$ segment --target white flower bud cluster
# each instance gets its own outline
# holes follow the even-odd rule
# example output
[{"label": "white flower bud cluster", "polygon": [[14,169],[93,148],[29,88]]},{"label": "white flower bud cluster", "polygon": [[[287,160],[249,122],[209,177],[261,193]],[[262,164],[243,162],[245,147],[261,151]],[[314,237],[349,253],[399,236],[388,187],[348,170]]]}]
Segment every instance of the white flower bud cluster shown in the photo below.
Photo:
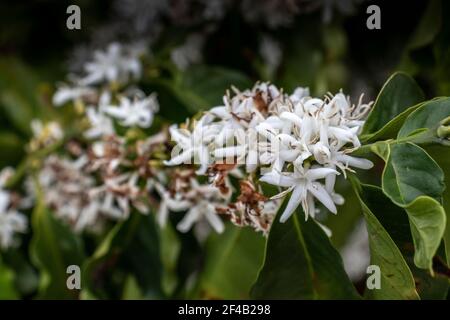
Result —
[{"label": "white flower bud cluster", "polygon": [[328,94],[323,99],[311,97],[307,88],[297,88],[292,95],[287,95],[270,83],[257,83],[251,90],[239,91],[233,87],[233,96],[228,92],[223,99],[224,104],[213,108],[205,113],[199,120],[193,122],[185,128],[171,127],[170,131],[172,138],[176,143],[171,159],[164,163],[169,166],[192,163],[201,165],[196,174],[205,174],[209,166],[219,163],[244,164],[247,174],[254,174],[259,167],[261,175],[259,180],[284,189],[276,198],[293,192],[280,220],[285,222],[300,204],[307,216],[314,217],[316,212],[315,198],[332,212],[336,213],[336,206],[343,203],[344,199],[334,191],[336,176],[353,168],[368,169],[374,165],[368,160],[354,157],[349,155],[360,146],[358,136],[371,105],[362,103],[362,96],[355,105],[341,92],[334,95]]}]

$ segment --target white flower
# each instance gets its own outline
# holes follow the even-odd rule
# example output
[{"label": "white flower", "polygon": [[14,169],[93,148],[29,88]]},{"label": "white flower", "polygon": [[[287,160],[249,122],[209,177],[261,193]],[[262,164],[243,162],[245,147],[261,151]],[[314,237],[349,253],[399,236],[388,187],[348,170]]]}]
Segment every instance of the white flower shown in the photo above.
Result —
[{"label": "white flower", "polygon": [[200,201],[190,208],[181,221],[178,223],[177,228],[180,232],[186,232],[190,230],[194,224],[202,219],[205,219],[217,233],[222,233],[224,230],[224,225],[222,221],[215,212],[216,208],[214,203],[212,203],[206,199]]},{"label": "white flower", "polygon": [[137,99],[137,98],[132,101],[126,97],[120,97],[120,106],[113,106],[105,107],[104,110],[105,113],[115,118],[119,119],[121,125],[127,127],[134,126],[138,126],[144,128],[149,128],[153,121],[155,111],[156,112],[160,109],[156,98],[156,94],[153,93],[146,98],[142,99]]},{"label": "white flower", "polygon": [[85,69],[87,75],[79,80],[80,85],[87,86],[100,83],[105,81],[108,82],[118,82],[120,83],[125,82],[132,78],[136,79],[140,77],[142,67],[138,57],[140,53],[133,49],[124,47],[117,43],[113,43],[108,46],[107,51],[101,51],[99,50],[94,52],[94,60],[85,64]]},{"label": "white flower", "polygon": [[53,122],[49,122],[44,125],[39,119],[33,119],[31,122],[31,127],[34,137],[40,139],[45,140],[43,141],[57,140],[61,139],[63,136],[63,132],[60,126],[57,122],[51,121]]},{"label": "white flower", "polygon": [[53,96],[52,102],[56,106],[60,106],[64,104],[69,101],[73,102],[88,96],[95,95],[95,91],[91,88],[85,87],[79,86],[81,87],[70,87],[66,85],[61,85],[57,90]]},{"label": "white flower", "polygon": [[306,98],[310,96],[310,92],[308,87],[297,87],[294,91],[294,93],[290,95],[290,99],[293,103],[295,105],[300,102],[302,102],[306,101]]},{"label": "white flower", "polygon": [[14,170],[12,167],[4,167],[0,172],[0,189],[4,187],[9,179],[13,176],[15,171]]},{"label": "white flower", "polygon": [[196,194],[198,198],[191,207],[177,226],[177,229],[182,232],[186,232],[190,230],[195,223],[203,219],[205,219],[217,233],[222,233],[224,230],[224,225],[222,221],[216,213],[216,208],[223,205],[223,203],[218,201],[221,197],[220,192],[217,188],[209,185],[200,185],[194,180],[192,183],[192,188],[191,192]]},{"label": "white flower", "polygon": [[293,173],[278,173],[274,171],[261,177],[260,181],[266,182],[270,184],[289,188],[281,194],[283,195],[292,190],[292,194],[284,212],[279,221],[284,222],[290,217],[300,203],[301,204],[307,219],[309,215],[314,218],[315,212],[314,197],[318,200],[328,209],[335,214],[337,211],[333,201],[331,197],[322,184],[316,181],[316,180],[324,178],[329,175],[335,175],[339,173],[337,171],[329,168],[315,168],[311,169],[295,168]]},{"label": "white flower", "polygon": [[370,256],[369,239],[367,231],[367,227],[365,224],[364,219],[361,219],[356,225],[350,234],[345,244],[340,250],[345,270],[349,276],[350,279],[355,282],[361,280],[366,274],[367,267],[370,263]]},{"label": "white flower", "polygon": [[207,168],[210,163],[210,152],[207,145],[216,137],[219,128],[217,126],[209,125],[204,125],[208,118],[204,117],[197,122],[194,122],[193,127],[194,125],[193,133],[186,129],[179,129],[176,125],[172,125],[169,130],[171,135],[171,139],[177,143],[176,147],[172,150],[172,157],[169,161],[165,161],[164,164],[168,166],[174,166],[182,164],[190,164],[193,157],[196,164],[199,163],[200,167],[197,173],[200,174],[205,174]]},{"label": "white flower", "polygon": [[169,210],[173,212],[179,212],[186,211],[191,206],[191,202],[187,200],[183,199],[182,194],[176,194],[174,198],[171,195],[160,183],[155,184],[155,188],[160,196],[161,200],[158,210],[157,216],[157,220],[160,226],[164,226],[166,225],[169,213]]},{"label": "white flower", "polygon": [[105,114],[105,109],[109,106],[111,98],[109,92],[106,91],[100,96],[98,109],[94,106],[89,107],[86,112],[86,115],[90,123],[90,129],[86,130],[84,134],[87,138],[92,139],[98,138],[104,136],[113,135],[115,132],[112,120],[110,117]]},{"label": "white flower", "polygon": [[14,210],[6,210],[9,203],[8,196],[4,192],[0,192],[0,247],[4,249],[11,247],[15,244],[14,237],[15,233],[24,233],[27,228],[27,222],[26,217],[22,214]]},{"label": "white flower", "polygon": [[216,213],[216,208],[223,206],[223,199],[218,188],[210,185],[201,185],[194,179],[190,179],[190,185],[188,191],[184,192],[178,192],[173,195],[159,184],[155,186],[162,199],[158,212],[158,221],[163,227],[166,223],[169,211],[176,212],[180,212],[187,211],[182,220],[178,223],[177,228],[180,232],[188,232],[196,223],[204,220],[208,222],[217,233],[221,233],[224,229],[224,225],[222,221]]},{"label": "white flower", "polygon": [[139,211],[144,214],[148,214],[148,207],[143,204],[139,199],[141,192],[137,184],[138,176],[136,173],[130,174],[126,173],[115,177],[106,178],[103,185],[92,189],[89,193],[91,197],[99,199],[99,209],[102,213],[110,218],[117,220],[128,219],[132,205]]},{"label": "white flower", "polygon": [[27,221],[26,216],[10,207],[11,198],[10,200],[10,193],[2,189],[7,179],[11,176],[12,172],[10,168],[5,168],[0,173],[0,248],[5,249],[12,247],[16,244],[15,239],[15,233],[24,233],[27,228]]}]

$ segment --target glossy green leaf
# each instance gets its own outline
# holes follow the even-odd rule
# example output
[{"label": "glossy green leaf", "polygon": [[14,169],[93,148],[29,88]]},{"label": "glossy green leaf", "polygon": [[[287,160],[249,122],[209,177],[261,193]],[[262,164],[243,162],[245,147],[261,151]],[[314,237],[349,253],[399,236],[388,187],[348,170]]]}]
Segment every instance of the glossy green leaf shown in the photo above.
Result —
[{"label": "glossy green leaf", "polygon": [[389,145],[389,156],[383,173],[382,182],[383,191],[393,202],[405,209],[410,220],[412,236],[414,240],[415,252],[414,261],[418,267],[431,270],[432,260],[440,244],[444,232],[446,220],[445,212],[440,204],[437,200],[441,200],[442,194],[445,188],[443,171],[429,155],[421,148],[411,143],[402,143]]},{"label": "glossy green leaf", "polygon": [[443,194],[443,206],[445,210],[446,214],[446,221],[447,221],[444,235],[444,239],[446,254],[446,258],[447,266],[450,266],[450,147],[446,147],[437,145],[427,147],[427,151],[435,160],[440,166],[444,171],[446,187]]},{"label": "glossy green leaf", "polygon": [[446,221],[446,214],[441,204],[434,199],[427,196],[420,196],[413,201],[412,203],[405,207],[410,221],[412,235],[414,242],[415,251],[414,262],[419,268],[432,270],[432,260],[440,244],[445,231]]},{"label": "glossy green leaf", "polygon": [[401,252],[413,275],[416,289],[419,295],[423,299],[444,299],[446,296],[449,285],[448,278],[437,273],[433,276],[427,271],[420,269],[415,265],[414,260],[415,253],[408,215],[404,209],[395,205],[384,194],[380,188],[363,184],[361,197],[366,205],[387,232]]},{"label": "glossy green leaf", "polygon": [[355,191],[358,195],[365,218],[368,231],[371,256],[371,265],[375,265],[379,266],[381,273],[381,288],[370,290],[366,295],[372,299],[418,299],[419,297],[416,291],[413,277],[411,272],[399,249],[378,219],[372,210],[376,209],[370,203],[366,204],[366,194],[375,193],[380,194],[380,189],[374,186],[363,185],[359,186],[354,182]]},{"label": "glossy green leaf", "polygon": [[305,221],[303,213],[297,212],[285,223],[280,223],[278,214],[271,230],[267,242],[264,264],[252,289],[252,297],[258,299],[359,299],[358,295],[344,270],[342,260],[339,254],[332,245],[329,239],[316,222],[311,219]]},{"label": "glossy green leaf", "polygon": [[208,240],[206,246],[206,251],[205,264],[199,282],[199,293],[200,297],[210,299],[247,299],[251,286],[255,280],[257,275],[258,269],[262,262],[263,257],[264,237],[260,234],[248,228],[238,228],[228,224],[223,234],[212,234]]},{"label": "glossy green leaf", "polygon": [[380,141],[370,146],[371,151],[378,155],[378,156],[386,162],[388,161],[390,153],[390,146],[388,142],[382,141]]},{"label": "glossy green leaf", "polygon": [[252,298],[259,299],[313,299],[318,296],[313,287],[313,277],[314,273],[311,258],[307,249],[302,230],[300,226],[300,220],[297,214],[293,214],[291,218],[284,223],[279,223],[279,213],[275,219],[268,237],[266,245],[264,263],[256,281],[252,288],[251,294]]},{"label": "glossy green leaf", "polygon": [[396,137],[398,133],[408,116],[414,111],[420,107],[425,103],[421,102],[408,108],[387,122],[382,128],[371,134],[364,135],[360,138],[364,142],[373,142],[383,140],[392,139]]},{"label": "glossy green leaf", "polygon": [[366,121],[362,131],[362,135],[373,134],[382,129],[389,122],[409,108],[419,103],[424,100],[424,95],[422,91],[415,81],[405,73],[397,72],[388,79],[381,90]]},{"label": "glossy green leaf", "polygon": [[84,254],[82,244],[80,238],[71,231],[68,226],[56,219],[54,215],[45,205],[42,198],[42,194],[38,193],[37,198],[37,203],[32,214],[32,221],[33,237],[30,247],[32,260],[35,265],[40,271],[40,281],[38,297],[44,299],[70,299],[77,298],[79,293],[78,290],[69,290],[66,283],[68,278],[67,267],[71,265],[81,266],[84,258]]},{"label": "glossy green leaf", "polygon": [[399,144],[394,144],[390,145],[390,154],[383,173],[382,184],[383,190],[397,205],[406,205],[412,202],[419,196],[426,195],[439,200],[445,187],[444,182],[444,176],[442,170],[430,156],[421,148],[411,143],[403,143]]},{"label": "glossy green leaf", "polygon": [[431,143],[429,142],[443,143],[444,139],[437,137],[437,130],[440,125],[442,120],[450,116],[450,98],[439,98],[425,103],[420,107],[409,115],[398,134],[398,139],[410,137],[412,141],[419,143]]}]

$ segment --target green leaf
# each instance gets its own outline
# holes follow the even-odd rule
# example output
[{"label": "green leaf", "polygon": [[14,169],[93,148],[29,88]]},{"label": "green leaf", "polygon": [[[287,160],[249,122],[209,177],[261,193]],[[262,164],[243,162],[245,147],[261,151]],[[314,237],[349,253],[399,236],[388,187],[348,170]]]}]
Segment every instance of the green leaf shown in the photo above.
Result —
[{"label": "green leaf", "polygon": [[33,117],[36,117],[40,110],[41,102],[38,96],[38,81],[31,69],[22,64],[19,60],[11,58],[4,58],[0,60],[0,113],[5,116],[13,127],[25,135],[29,135],[31,131],[30,127],[30,123]]},{"label": "green leaf", "polygon": [[120,258],[128,247],[138,231],[141,220],[141,214],[133,213],[128,220],[118,223],[106,234],[92,255],[85,262],[82,269],[82,283],[84,284],[83,291],[84,296],[92,298],[110,298],[118,285],[115,281],[112,281],[114,271],[117,271]]},{"label": "green leaf", "polygon": [[20,93],[10,90],[6,90],[0,93],[0,110],[8,119],[13,126],[20,131],[25,135],[30,135],[31,131],[30,124],[33,117],[32,112],[32,108]]},{"label": "green leaf", "polygon": [[131,275],[129,275],[126,279],[123,291],[122,298],[124,300],[139,300],[144,298],[138,283],[135,277]]},{"label": "green leaf", "polygon": [[445,187],[444,182],[444,176],[442,170],[436,163],[423,149],[411,143],[390,144],[390,154],[383,173],[382,182],[383,190],[390,199],[395,203],[399,205],[407,205],[423,194],[439,200]]},{"label": "green leaf", "polygon": [[373,152],[386,162],[388,161],[390,154],[390,146],[388,142],[384,141],[379,141],[372,145],[371,146],[370,148],[372,152]]},{"label": "green leaf", "polygon": [[[379,266],[381,273],[381,288],[368,291],[368,297],[372,299],[378,299],[382,300],[391,299],[418,299],[419,297],[416,291],[413,276],[399,249],[378,219],[372,210],[377,209],[372,206],[370,201],[367,201],[368,196],[374,193],[382,196],[381,190],[378,187],[366,185],[359,185],[354,181],[352,181],[355,191],[359,198],[364,215],[368,231],[371,256],[371,265],[375,265]],[[375,204],[380,203],[375,201]]]},{"label": "green leaf", "polygon": [[285,223],[279,223],[280,210],[272,227],[266,245],[266,253],[264,263],[257,280],[252,289],[252,297],[258,299],[359,299],[358,295],[344,270],[342,260],[339,254],[334,248],[323,231],[313,219],[304,222],[304,215],[298,211]]},{"label": "green leaf", "polygon": [[2,131],[0,134],[0,150],[2,150],[2,156],[0,160],[0,168],[9,165],[16,165],[24,155],[24,142],[15,134],[11,132]]},{"label": "green leaf", "polygon": [[441,143],[445,141],[437,136],[437,130],[440,125],[442,120],[450,116],[450,98],[439,98],[425,103],[409,115],[398,134],[398,139],[402,138],[411,137],[411,141],[418,143],[428,143],[432,142]]},{"label": "green leaf", "polygon": [[244,75],[237,71],[227,69],[219,67],[200,65],[195,65],[183,72],[178,80],[173,83],[168,84],[174,94],[182,103],[186,105],[187,109],[194,114],[200,111],[209,109],[215,106],[223,103],[222,98],[230,87],[234,86],[241,90],[244,90],[252,86],[251,81]]},{"label": "green leaf", "polygon": [[408,108],[387,122],[382,128],[371,134],[364,135],[360,138],[364,142],[372,142],[381,140],[385,140],[395,138],[408,116],[414,111],[420,107],[425,103],[422,102]]},{"label": "green leaf", "polygon": [[138,228],[134,236],[126,247],[119,261],[124,265],[124,268],[133,274],[138,282],[144,297],[152,299],[162,299],[163,295],[161,283],[162,275],[162,264],[160,254],[160,242],[156,224],[154,220],[155,215],[145,215],[135,212],[135,219],[139,219]]},{"label": "green leaf", "polygon": [[[336,179],[335,191],[345,197],[345,203],[337,208],[339,213],[338,215],[322,213],[326,215],[324,223],[332,232],[332,237],[329,239],[336,248],[340,249],[346,244],[351,233],[361,220],[361,213],[359,210],[355,210],[355,207],[359,207],[359,200],[352,190],[351,184],[345,179]],[[326,210],[327,209],[321,208],[321,213]]]},{"label": "green leaf", "polygon": [[18,292],[17,291],[15,287],[15,275],[13,270],[12,270],[2,262],[1,255],[0,257],[0,300],[10,300],[19,298]]},{"label": "green leaf", "polygon": [[446,258],[447,266],[450,266],[450,147],[446,147],[437,145],[427,147],[427,151],[435,160],[440,166],[444,171],[446,186],[443,195],[443,204],[446,214],[446,221],[447,221],[444,235],[444,239],[446,254]]},{"label": "green leaf", "polygon": [[364,185],[362,187],[362,197],[364,202],[387,232],[401,252],[405,260],[413,274],[416,290],[422,299],[445,299],[449,285],[447,277],[436,273],[433,277],[429,272],[423,270],[416,267],[414,263],[414,252],[413,239],[411,235],[410,224],[408,215],[404,209],[395,205],[383,193],[379,187]]},{"label": "green leaf", "polygon": [[300,225],[300,220],[297,214],[292,215],[292,217],[284,223],[279,223],[279,214],[277,214],[269,234],[266,245],[264,263],[251,292],[252,298],[259,299],[313,299],[317,297],[316,293],[313,286],[313,271],[311,259],[308,252],[303,234]]},{"label": "green leaf", "polygon": [[[397,116],[401,114],[410,107],[415,105],[424,100],[424,94],[413,78],[404,73],[398,72],[390,77],[384,85],[379,94],[363,128],[362,135],[375,134],[385,126],[386,124]],[[395,128],[401,120],[395,120]]]},{"label": "green leaf", "polygon": [[164,267],[162,271],[162,285],[166,296],[171,296],[174,292],[178,281],[176,271],[177,264],[179,256],[181,249],[181,244],[179,239],[176,233],[171,224],[168,223],[163,227],[160,228],[160,247],[161,257],[162,263]]},{"label": "green leaf", "polygon": [[223,234],[212,234],[206,245],[206,251],[205,264],[199,282],[199,293],[202,298],[227,299],[247,299],[251,286],[255,280],[257,275],[258,269],[262,262],[263,257],[264,237],[260,234],[248,228],[238,228],[228,224]]},{"label": "green leaf", "polygon": [[39,284],[39,280],[37,271],[33,268],[30,261],[29,262],[26,255],[28,250],[9,250],[3,254],[4,262],[9,268],[14,270],[15,278],[15,286],[17,290],[21,297],[29,297],[36,292]]},{"label": "green leaf", "polygon": [[76,290],[69,290],[66,285],[67,277],[69,276],[66,272],[68,266],[73,265],[81,266],[84,258],[84,253],[82,247],[81,239],[77,236],[65,225],[55,218],[53,214],[45,205],[40,191],[38,191],[37,198],[37,203],[32,214],[32,222],[33,236],[30,247],[32,260],[35,266],[39,269],[41,273],[38,298],[45,299],[70,299],[77,298],[79,292]]},{"label": "green leaf", "polygon": [[383,173],[382,182],[383,192],[396,204],[404,208],[408,214],[410,220],[412,237],[414,241],[415,253],[414,261],[418,267],[432,270],[432,259],[436,252],[439,246],[444,233],[446,220],[445,212],[440,204],[437,200],[441,200],[442,194],[445,188],[443,171],[436,163],[423,149],[412,143],[402,143],[389,145],[389,156]]},{"label": "green leaf", "polygon": [[432,260],[438,249],[445,231],[446,221],[446,215],[442,206],[434,199],[427,196],[420,196],[414,200],[411,204],[405,207],[410,221],[412,235],[414,242],[415,251],[414,262],[419,268],[432,270]]},{"label": "green leaf", "polygon": [[252,86],[250,79],[240,72],[220,67],[214,67],[199,65],[186,71],[182,78],[182,87],[189,88],[191,92],[205,100],[207,104],[205,105],[193,105],[193,110],[202,110],[223,103],[222,98],[226,90],[233,86],[241,90],[244,90]]}]

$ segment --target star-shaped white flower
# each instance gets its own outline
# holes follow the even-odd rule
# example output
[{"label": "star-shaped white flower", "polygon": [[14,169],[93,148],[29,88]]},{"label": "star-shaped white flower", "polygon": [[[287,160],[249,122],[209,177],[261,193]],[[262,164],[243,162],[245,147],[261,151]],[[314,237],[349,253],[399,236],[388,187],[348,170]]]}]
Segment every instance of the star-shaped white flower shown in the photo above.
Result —
[{"label": "star-shaped white flower", "polygon": [[144,128],[149,128],[153,121],[155,111],[156,113],[159,109],[159,105],[156,98],[156,96],[154,93],[143,99],[136,99],[132,101],[126,97],[120,97],[120,106],[113,106],[105,107],[104,110],[105,113],[119,120],[121,125],[126,127],[137,126]]},{"label": "star-shaped white flower", "polygon": [[130,78],[140,78],[142,66],[138,58],[138,52],[130,48],[126,48],[117,43],[113,43],[108,46],[107,51],[101,51],[99,50],[94,52],[94,60],[85,64],[85,70],[87,74],[85,77],[79,80],[80,85],[87,86],[100,83],[104,81],[111,82],[122,82],[126,81]]},{"label": "star-shaped white flower", "polygon": [[71,101],[73,102],[88,96],[95,95],[95,90],[91,88],[87,87],[80,86],[70,87],[67,85],[61,85],[57,90],[53,96],[52,100],[54,105],[58,107],[63,105],[67,102]]},{"label": "star-shaped white flower", "polygon": [[171,135],[171,139],[177,143],[177,144],[172,151],[172,157],[169,161],[164,161],[164,164],[168,166],[174,166],[182,164],[191,164],[193,158],[195,164],[200,164],[200,167],[197,172],[199,174],[205,174],[209,164],[210,164],[210,153],[208,146],[216,136],[220,128],[214,124],[208,125],[203,122],[207,122],[207,118],[203,117],[199,121],[194,123],[194,128],[192,132],[186,129],[179,129],[176,125],[172,125],[169,130]]},{"label": "star-shaped white flower", "polygon": [[337,211],[335,205],[331,197],[322,184],[315,180],[323,179],[329,175],[335,175],[339,173],[337,171],[329,168],[315,168],[309,169],[299,168],[295,168],[294,172],[286,173],[280,173],[273,171],[261,177],[260,181],[282,187],[287,187],[288,189],[282,193],[283,195],[292,191],[292,193],[288,203],[284,211],[281,216],[280,221],[285,222],[292,214],[301,203],[307,219],[309,215],[314,218],[315,212],[314,197],[318,200],[329,210],[335,214]]},{"label": "star-shaped white flower", "polygon": [[112,120],[109,116],[105,114],[105,110],[110,104],[111,97],[109,92],[106,91],[100,96],[98,108],[94,106],[89,107],[86,112],[86,115],[90,123],[90,128],[85,131],[84,135],[88,138],[93,139],[98,138],[104,136],[113,135],[115,132]]}]

